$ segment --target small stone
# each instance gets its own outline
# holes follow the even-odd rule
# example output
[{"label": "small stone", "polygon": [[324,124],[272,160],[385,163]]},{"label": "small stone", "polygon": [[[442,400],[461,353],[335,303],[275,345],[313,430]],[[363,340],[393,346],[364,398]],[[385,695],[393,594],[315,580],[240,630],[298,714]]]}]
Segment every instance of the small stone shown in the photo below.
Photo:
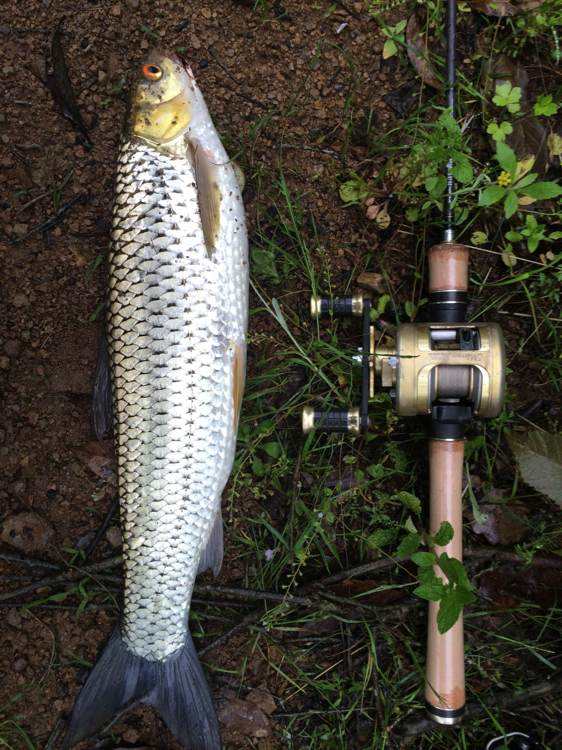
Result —
[{"label": "small stone", "polygon": [[199,38],[195,35],[191,35],[190,43],[192,48],[196,50],[199,50],[202,46],[202,44]]},{"label": "small stone", "polygon": [[246,700],[256,705],[267,715],[273,714],[277,708],[275,701],[273,697],[267,688],[264,686],[251,690],[247,695]]},{"label": "small stone", "polygon": [[226,730],[239,734],[246,737],[250,737],[258,739],[271,736],[271,725],[269,719],[261,709],[256,705],[248,701],[230,695],[219,704],[218,712],[218,717],[220,722]]},{"label": "small stone", "polygon": [[17,629],[20,628],[22,622],[22,618],[19,612],[15,609],[10,609],[7,614],[6,619],[7,623],[12,627]]},{"label": "small stone", "polygon": [[114,548],[118,548],[122,546],[122,536],[120,528],[116,526],[112,526],[107,529],[106,538],[109,544]]},{"label": "small stone", "polygon": [[23,307],[29,304],[29,300],[27,296],[25,294],[19,293],[14,296],[13,301],[13,305],[18,308]]},{"label": "small stone", "polygon": [[9,369],[10,361],[9,357],[3,355],[1,356],[0,357],[0,369],[5,370]]},{"label": "small stone", "polygon": [[45,550],[49,545],[54,535],[54,530],[50,524],[43,518],[36,513],[26,512],[7,517],[3,524],[0,539],[7,544],[25,553]]},{"label": "small stone", "polygon": [[122,11],[121,5],[119,3],[115,3],[117,4],[112,5],[110,11],[112,16],[118,17],[121,15]]},{"label": "small stone", "polygon": [[145,38],[141,41],[141,45],[140,46],[142,50],[148,50],[150,45],[147,39]]},{"label": "small stone", "polygon": [[101,70],[98,70],[98,81],[99,83],[103,83],[106,81],[107,77],[107,73],[103,70],[99,69]]},{"label": "small stone", "polygon": [[19,657],[21,658],[16,659],[14,663],[13,668],[15,672],[20,673],[24,671],[27,666],[27,662],[23,657]]},{"label": "small stone", "polygon": [[12,230],[14,234],[18,237],[23,237],[28,231],[28,225],[23,223],[17,223],[13,225]]}]

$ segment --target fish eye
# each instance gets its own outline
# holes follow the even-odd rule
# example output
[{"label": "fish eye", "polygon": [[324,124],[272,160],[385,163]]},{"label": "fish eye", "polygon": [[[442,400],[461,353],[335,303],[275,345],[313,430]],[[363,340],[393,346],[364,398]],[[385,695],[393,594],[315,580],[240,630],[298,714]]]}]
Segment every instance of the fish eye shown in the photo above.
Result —
[{"label": "fish eye", "polygon": [[142,70],[144,77],[150,80],[159,80],[162,76],[162,70],[159,66],[152,64],[147,64],[143,66]]}]

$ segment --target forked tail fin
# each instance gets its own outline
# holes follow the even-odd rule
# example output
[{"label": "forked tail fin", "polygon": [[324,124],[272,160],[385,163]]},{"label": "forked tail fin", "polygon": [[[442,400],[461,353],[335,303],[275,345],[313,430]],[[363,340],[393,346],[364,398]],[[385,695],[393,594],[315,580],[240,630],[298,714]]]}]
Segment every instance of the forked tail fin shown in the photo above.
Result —
[{"label": "forked tail fin", "polygon": [[95,734],[113,721],[116,716],[139,702],[153,706],[180,743],[188,750],[220,750],[221,745],[217,719],[211,695],[191,637],[189,633],[182,649],[164,662],[149,661],[130,652],[119,633],[115,631],[81,691],[74,707],[68,732],[62,750],[68,750],[76,743]]}]

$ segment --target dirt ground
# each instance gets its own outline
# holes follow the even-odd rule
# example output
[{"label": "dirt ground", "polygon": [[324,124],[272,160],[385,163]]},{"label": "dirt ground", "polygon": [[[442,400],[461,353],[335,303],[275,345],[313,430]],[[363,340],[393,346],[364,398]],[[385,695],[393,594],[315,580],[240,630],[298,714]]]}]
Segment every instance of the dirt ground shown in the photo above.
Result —
[{"label": "dirt ground", "polygon": [[[184,3],[141,0],[117,1],[11,0],[0,21],[0,87],[5,105],[0,116],[1,220],[0,382],[4,398],[0,426],[0,516],[3,520],[22,513],[37,514],[44,522],[48,543],[27,549],[26,554],[57,565],[70,559],[75,549],[87,550],[112,505],[113,489],[108,446],[95,447],[90,422],[90,395],[98,345],[114,170],[130,72],[152,44],[182,51],[190,62],[230,153],[240,152],[248,183],[245,195],[250,234],[254,229],[259,188],[281,161],[292,189],[305,192],[303,208],[318,218],[317,235],[333,257],[334,283],[362,256],[375,251],[380,240],[339,201],[336,185],[343,166],[334,156],[345,136],[342,126],[350,98],[349,59],[356,68],[352,96],[365,102],[364,115],[373,107],[381,133],[401,118],[384,98],[412,78],[412,72],[394,61],[381,62],[382,37],[360,3],[351,1],[328,14],[323,3],[313,6],[299,0],[278,0],[262,11],[249,2],[194,0]],[[49,747],[75,699],[80,682],[116,622],[117,607],[89,607],[78,615],[75,604],[55,603],[24,611],[0,599],[0,713],[15,716],[39,748]],[[60,24],[70,75],[92,143],[91,147],[62,114],[41,79],[54,30]],[[149,710],[136,710],[116,725],[114,747],[175,748],[174,742]],[[16,569],[4,560],[0,565],[3,591],[25,586],[38,570]],[[225,672],[236,664],[244,634],[211,656]],[[92,560],[98,561],[119,553],[116,532],[97,543]],[[399,261],[410,251],[400,240],[395,245],[397,283],[410,272]],[[247,671],[245,689],[263,685],[264,675],[258,667]],[[360,163],[365,145],[359,141],[350,145],[351,162]],[[245,746],[275,748],[280,740],[253,738]],[[219,583],[237,580],[235,564],[223,571]],[[118,597],[117,573],[103,579]],[[295,295],[307,293],[305,281],[295,279]],[[253,333],[270,330],[271,323],[261,319]],[[0,550],[6,555],[16,554],[6,538]],[[213,689],[225,691],[229,681],[216,681]]]}]

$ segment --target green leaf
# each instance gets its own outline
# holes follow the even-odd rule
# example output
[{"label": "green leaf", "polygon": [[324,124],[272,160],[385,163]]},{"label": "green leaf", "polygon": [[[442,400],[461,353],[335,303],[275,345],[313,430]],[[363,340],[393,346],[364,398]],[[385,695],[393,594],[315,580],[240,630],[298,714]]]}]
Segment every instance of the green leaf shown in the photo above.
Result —
[{"label": "green leaf", "polygon": [[382,55],[385,60],[390,58],[397,53],[397,47],[395,42],[391,39],[387,39],[384,44],[383,49]]},{"label": "green leaf", "polygon": [[416,496],[411,493],[404,491],[402,491],[393,496],[393,499],[397,499],[404,505],[408,508],[415,513],[419,515],[421,511],[421,502]]},{"label": "green leaf", "polygon": [[533,108],[533,112],[535,116],[551,116],[556,114],[559,108],[559,105],[553,101],[552,95],[542,95],[537,98]]},{"label": "green leaf", "polygon": [[395,540],[397,532],[396,528],[380,528],[368,537],[367,541],[370,546],[379,549],[390,544]]},{"label": "green leaf", "polygon": [[504,205],[504,211],[506,218],[510,218],[517,210],[518,206],[518,201],[516,192],[513,190],[508,190]]},{"label": "green leaf", "polygon": [[496,158],[502,169],[514,176],[517,165],[517,158],[515,152],[506,143],[498,142],[496,146]]},{"label": "green leaf", "polygon": [[445,546],[453,539],[454,535],[454,530],[452,526],[447,520],[441,523],[440,527],[437,532],[432,538],[432,543],[436,546]]},{"label": "green leaf", "polygon": [[381,464],[374,464],[367,467],[367,472],[372,478],[377,479],[381,479],[386,473],[385,467]]},{"label": "green leaf", "polygon": [[455,558],[449,557],[446,553],[442,553],[439,558],[438,562],[441,569],[445,574],[450,582],[470,591],[472,587],[469,580],[463,565],[461,561]]},{"label": "green leaf", "polygon": [[274,253],[270,250],[253,247],[251,251],[252,267],[256,276],[277,283],[281,282],[276,265]]},{"label": "green leaf", "polygon": [[425,567],[432,566],[436,565],[437,559],[434,553],[421,551],[413,554],[411,556],[412,561],[417,565],[421,567]]},{"label": "green leaf", "polygon": [[354,178],[347,181],[341,185],[339,191],[340,197],[346,204],[354,204],[359,203],[368,197],[369,191],[367,184],[361,177],[357,176]]},{"label": "green leaf", "polygon": [[472,245],[480,246],[488,241],[488,237],[486,233],[482,231],[476,230],[471,236],[470,240]]},{"label": "green leaf", "polygon": [[453,164],[453,168],[452,172],[455,179],[464,184],[471,182],[473,178],[473,170],[468,158],[464,157],[464,158],[459,154]]},{"label": "green leaf", "polygon": [[538,178],[538,173],[528,173],[519,180],[514,184],[515,189],[519,190],[533,183]]},{"label": "green leaf", "polygon": [[256,456],[252,462],[252,471],[255,475],[259,477],[263,477],[266,472],[266,468],[260,458]]},{"label": "green leaf", "polygon": [[521,92],[521,88],[516,86],[514,88],[510,82],[507,82],[502,84],[496,84],[496,93],[492,99],[493,103],[500,107],[506,107],[511,114],[515,113],[520,110]]},{"label": "green leaf", "polygon": [[499,185],[493,184],[484,189],[480,194],[478,202],[480,206],[489,206],[494,204],[503,199],[506,192],[505,188]]},{"label": "green leaf", "polygon": [[537,430],[522,434],[511,433],[508,437],[508,441],[517,461],[523,481],[539,492],[553,500],[562,509],[562,435],[549,433]]},{"label": "green leaf", "polygon": [[283,453],[283,449],[281,445],[277,442],[269,442],[263,445],[264,450],[271,458],[278,459]]},{"label": "green leaf", "polygon": [[436,578],[432,583],[425,583],[419,586],[413,591],[414,595],[429,601],[440,601],[446,592],[446,588],[440,579]]},{"label": "green leaf", "polygon": [[446,592],[444,596],[441,598],[437,616],[437,624],[439,633],[442,634],[448,631],[457,621],[463,609],[463,604],[454,590]]},{"label": "green leaf", "polygon": [[411,533],[402,539],[396,551],[397,556],[405,558],[409,557],[417,551],[421,544],[421,535],[418,533]]},{"label": "green leaf", "polygon": [[430,196],[436,199],[440,198],[443,194],[446,187],[446,179],[444,175],[435,175],[427,178],[424,183],[426,189]]},{"label": "green leaf", "polygon": [[508,122],[503,121],[498,126],[497,122],[493,122],[488,125],[487,129],[487,133],[491,135],[494,140],[498,142],[502,142],[505,141],[506,136],[512,133],[513,129],[512,125]]},{"label": "green leaf", "polygon": [[555,198],[562,195],[562,187],[554,182],[539,182],[525,188],[522,192],[526,195],[537,200],[541,200]]}]

